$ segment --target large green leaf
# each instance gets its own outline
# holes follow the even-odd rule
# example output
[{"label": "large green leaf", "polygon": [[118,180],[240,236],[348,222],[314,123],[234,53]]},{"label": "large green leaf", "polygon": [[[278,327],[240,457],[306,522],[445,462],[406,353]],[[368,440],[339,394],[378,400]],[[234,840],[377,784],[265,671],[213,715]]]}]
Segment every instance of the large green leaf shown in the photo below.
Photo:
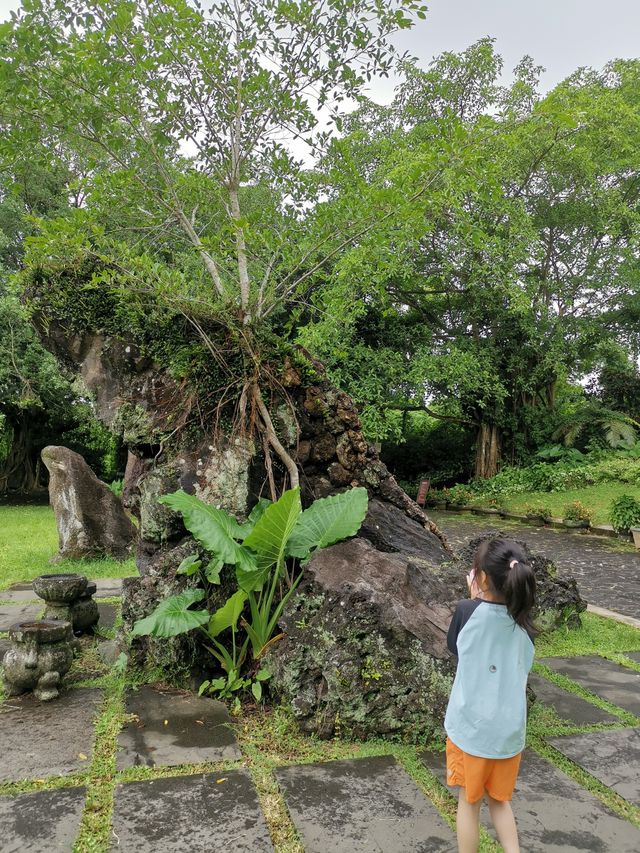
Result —
[{"label": "large green leaf", "polygon": [[278,501],[267,507],[256,523],[254,528],[244,541],[245,546],[253,550],[267,561],[277,564],[284,556],[287,543],[301,513],[300,489],[298,487],[285,492]]},{"label": "large green leaf", "polygon": [[247,521],[240,525],[240,529],[242,532],[242,539],[246,538],[253,529],[257,521],[263,514],[267,507],[271,505],[272,501],[267,498],[260,498],[251,511]]},{"label": "large green leaf", "polygon": [[209,619],[209,613],[205,610],[189,610],[190,605],[203,600],[205,592],[201,589],[189,589],[182,593],[170,597],[161,602],[150,615],[136,622],[133,627],[131,634],[135,636],[150,635],[158,637],[172,637],[189,631],[204,625]]},{"label": "large green leaf", "polygon": [[252,554],[234,540],[244,538],[244,533],[234,518],[223,510],[205,503],[197,497],[180,490],[174,493],[159,498],[159,502],[182,514],[185,526],[202,546],[225,563],[240,566],[246,571],[255,571],[256,567]]},{"label": "large green leaf", "polygon": [[239,590],[227,599],[226,603],[211,616],[208,627],[208,633],[213,638],[228,628],[232,627],[235,629],[239,618],[242,613],[247,599],[247,595],[243,590]]},{"label": "large green leaf", "polygon": [[368,496],[366,488],[358,487],[343,493],[317,500],[300,515],[287,547],[287,555],[303,558],[307,556],[312,549],[326,547],[334,543],[355,535],[358,531],[366,515],[368,507]]}]

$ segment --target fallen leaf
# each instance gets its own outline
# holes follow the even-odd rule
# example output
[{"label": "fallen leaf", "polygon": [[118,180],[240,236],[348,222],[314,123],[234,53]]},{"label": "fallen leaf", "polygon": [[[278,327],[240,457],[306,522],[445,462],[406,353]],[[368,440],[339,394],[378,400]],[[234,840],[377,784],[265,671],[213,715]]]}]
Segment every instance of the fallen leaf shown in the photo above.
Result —
[{"label": "fallen leaf", "polygon": [[204,725],[204,721],[202,720],[195,720],[196,723],[202,725]]},{"label": "fallen leaf", "polygon": [[224,777],[216,780],[216,784],[218,784],[222,783],[226,781],[228,777]]},{"label": "fallen leaf", "polygon": [[81,752],[79,754],[78,752],[78,757],[80,760],[85,761],[87,760],[87,755]]},{"label": "fallen leaf", "polygon": [[167,726],[169,722],[166,718],[164,721],[164,725]]}]

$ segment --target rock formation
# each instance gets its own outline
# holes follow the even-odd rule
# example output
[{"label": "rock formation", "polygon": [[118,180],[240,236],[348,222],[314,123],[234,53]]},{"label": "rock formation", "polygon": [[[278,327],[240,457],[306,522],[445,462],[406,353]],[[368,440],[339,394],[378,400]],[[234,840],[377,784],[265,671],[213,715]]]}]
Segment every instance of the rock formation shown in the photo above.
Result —
[{"label": "rock formation", "polygon": [[125,560],[130,554],[137,531],[125,512],[120,500],[105,483],[99,480],[80,454],[59,446],[46,446],[42,452],[42,459],[50,474],[49,488],[50,502],[55,514],[59,538],[59,551],[54,561],[69,558],[75,559],[106,555]]}]

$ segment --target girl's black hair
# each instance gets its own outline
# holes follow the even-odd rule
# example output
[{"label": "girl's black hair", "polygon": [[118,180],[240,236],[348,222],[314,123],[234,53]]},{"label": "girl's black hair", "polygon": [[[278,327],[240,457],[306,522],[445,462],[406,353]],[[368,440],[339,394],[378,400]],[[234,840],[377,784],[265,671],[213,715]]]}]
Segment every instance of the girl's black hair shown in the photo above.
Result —
[{"label": "girl's black hair", "polygon": [[536,584],[534,572],[528,564],[524,549],[512,540],[496,538],[482,542],[477,549],[475,557],[475,567],[487,574],[496,593],[504,597],[507,610],[517,624],[527,631],[532,637],[538,632],[532,620],[531,613],[535,605]]}]

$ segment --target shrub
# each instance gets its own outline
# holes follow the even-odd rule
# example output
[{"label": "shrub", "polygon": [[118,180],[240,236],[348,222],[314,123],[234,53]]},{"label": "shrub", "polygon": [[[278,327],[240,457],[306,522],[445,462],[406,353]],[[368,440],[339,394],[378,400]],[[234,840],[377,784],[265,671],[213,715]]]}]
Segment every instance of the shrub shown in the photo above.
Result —
[{"label": "shrub", "polygon": [[524,510],[525,515],[531,518],[541,518],[546,521],[553,517],[553,512],[549,507],[541,503],[531,503],[525,505]]},{"label": "shrub", "polygon": [[590,525],[593,515],[593,510],[576,500],[568,504],[565,508],[563,514],[564,521],[588,522]]},{"label": "shrub", "polygon": [[614,528],[617,533],[628,533],[632,527],[640,526],[640,502],[630,495],[623,494],[612,501],[610,508],[610,520]]}]

